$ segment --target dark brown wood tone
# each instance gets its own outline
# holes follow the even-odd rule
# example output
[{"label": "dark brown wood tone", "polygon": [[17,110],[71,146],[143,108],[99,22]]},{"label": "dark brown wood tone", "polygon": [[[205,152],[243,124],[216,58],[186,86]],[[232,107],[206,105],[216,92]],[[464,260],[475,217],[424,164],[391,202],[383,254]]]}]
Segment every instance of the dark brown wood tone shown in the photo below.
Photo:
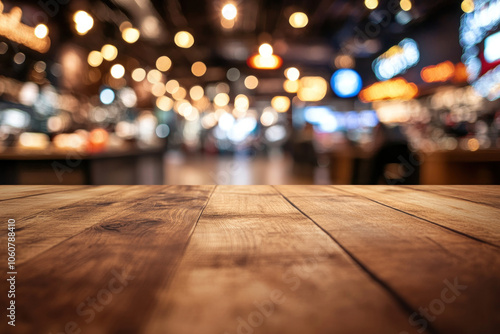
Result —
[{"label": "dark brown wood tone", "polygon": [[[169,333],[245,334],[272,333],[390,333],[397,334],[438,333],[498,333],[500,324],[500,187],[454,186],[413,186],[409,187],[355,186],[128,186],[78,187],[2,186],[0,190],[1,243],[7,245],[7,219],[16,219],[16,327],[8,326],[6,316],[0,324],[0,333],[158,334]],[[2,270],[0,306],[7,307],[6,269]],[[7,254],[4,246],[0,259],[6,268]]]}]

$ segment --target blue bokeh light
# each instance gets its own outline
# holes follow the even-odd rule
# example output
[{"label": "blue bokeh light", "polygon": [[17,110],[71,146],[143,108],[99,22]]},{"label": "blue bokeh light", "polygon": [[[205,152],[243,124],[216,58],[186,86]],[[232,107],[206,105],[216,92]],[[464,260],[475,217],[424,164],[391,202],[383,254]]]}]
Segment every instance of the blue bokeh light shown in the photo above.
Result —
[{"label": "blue bokeh light", "polygon": [[102,103],[108,105],[112,103],[115,99],[115,94],[113,90],[108,88],[106,88],[102,90],[100,94],[100,99]]},{"label": "blue bokeh light", "polygon": [[333,90],[336,95],[342,98],[350,98],[356,96],[360,91],[362,87],[362,80],[359,74],[355,71],[351,69],[340,69],[335,72],[332,76],[331,81],[331,86]]}]

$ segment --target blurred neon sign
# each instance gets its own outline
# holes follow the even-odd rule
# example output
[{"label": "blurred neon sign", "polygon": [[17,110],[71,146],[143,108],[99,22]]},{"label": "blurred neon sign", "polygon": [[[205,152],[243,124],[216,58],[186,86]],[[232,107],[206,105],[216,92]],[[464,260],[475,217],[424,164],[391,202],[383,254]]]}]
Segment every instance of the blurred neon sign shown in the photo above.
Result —
[{"label": "blurred neon sign", "polygon": [[331,133],[339,131],[354,130],[364,128],[374,128],[379,122],[376,112],[373,110],[351,111],[343,112],[335,111],[331,108],[327,106],[311,106],[304,108],[304,120],[308,123],[314,125],[315,130],[321,133]]},{"label": "blurred neon sign", "polygon": [[463,15],[461,19],[460,34],[460,43],[463,48],[462,60],[467,69],[468,80],[480,95],[494,101],[500,97],[500,34],[498,30],[500,22],[500,0],[475,0],[474,5],[475,11]]},{"label": "blurred neon sign", "polygon": [[22,11],[19,7],[15,7],[8,13],[3,13],[4,4],[0,1],[0,36],[3,36],[12,41],[23,45],[33,50],[43,53],[47,52],[50,47],[50,39],[47,35],[43,38],[38,38],[35,34],[35,28],[26,25],[21,23]]},{"label": "blurred neon sign", "polygon": [[416,65],[420,59],[420,52],[417,44],[413,39],[405,38],[399,44],[392,47],[372,62],[372,67],[378,79],[383,80],[387,80],[407,71],[410,68]]},{"label": "blurred neon sign", "polygon": [[496,61],[500,60],[500,32],[498,32],[486,38],[485,41],[484,57],[487,62],[492,63],[496,62]]}]

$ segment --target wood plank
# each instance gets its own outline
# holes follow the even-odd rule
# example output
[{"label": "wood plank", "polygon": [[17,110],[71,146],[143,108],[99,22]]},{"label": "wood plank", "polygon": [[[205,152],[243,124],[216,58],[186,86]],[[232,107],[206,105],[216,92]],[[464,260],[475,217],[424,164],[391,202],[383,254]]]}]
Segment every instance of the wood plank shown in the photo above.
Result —
[{"label": "wood plank", "polygon": [[17,233],[17,242],[20,246],[20,250],[17,255],[17,264],[19,265],[38,255],[42,252],[92,226],[114,215],[118,212],[127,211],[132,211],[138,207],[137,199],[146,198],[161,192],[163,188],[158,186],[154,187],[132,186],[122,186],[110,188],[116,190],[97,196],[85,196],[86,191],[79,192],[79,196],[83,200],[46,210],[16,221]]},{"label": "wood plank", "polygon": [[145,334],[168,333],[293,333],[398,333],[402,331],[415,332],[408,322],[408,314],[394,299],[358,266],[327,235],[280,196],[275,190],[268,186],[237,187],[218,186],[207,206],[199,222],[173,281],[161,290],[156,300],[157,305],[147,326],[140,331]]},{"label": "wood plank", "polygon": [[461,199],[472,202],[491,206],[495,208],[500,208],[500,191],[498,186],[487,186],[483,185],[479,186],[433,186],[421,185],[419,186],[405,186],[403,187],[418,191],[424,191],[449,197]]},{"label": "wood plank", "polygon": [[87,188],[84,186],[22,186],[6,186],[0,185],[0,202],[3,201],[22,198],[57,192],[68,191],[72,191],[78,188],[81,189]]},{"label": "wood plank", "polygon": [[[498,218],[500,215],[500,208],[496,208],[471,202],[453,198],[445,197],[431,193],[414,191],[410,189],[401,187],[385,186],[356,187],[336,186],[337,189],[341,189],[365,197],[382,204],[421,218],[455,231],[464,234],[481,241],[487,243],[500,247],[500,230],[498,227]],[[462,189],[467,189],[467,186],[455,186],[457,193]],[[496,187],[496,191],[500,193],[500,187]]]},{"label": "wood plank", "polygon": [[[193,229],[213,187],[164,186],[156,195],[153,187],[143,187],[154,191],[149,196],[136,198],[136,203],[129,208],[106,207],[113,215],[100,221],[95,225],[60,243],[19,266],[17,302],[18,308],[18,321],[15,329],[21,333],[42,333],[71,331],[97,334],[104,333],[136,333],[153,308],[157,289],[169,279],[182,255]],[[93,206],[88,206],[88,210],[94,210]],[[59,222],[62,229],[65,222]],[[71,207],[66,214],[71,215]]]},{"label": "wood plank", "polygon": [[[113,194],[124,189],[122,187],[116,186],[84,187],[78,186],[72,186],[63,192],[42,193],[32,196],[28,196],[0,202],[0,219],[2,222],[2,226],[7,226],[8,219],[15,219],[16,223],[16,241],[21,243],[22,247],[16,252],[16,261],[19,265],[39,252],[74,234],[74,230],[67,228],[68,222],[78,221],[78,216],[67,216],[61,221],[56,220],[51,216],[60,209],[68,208],[80,201],[84,201],[91,200],[105,194]],[[0,252],[0,263],[6,263],[7,257],[7,252]],[[7,233],[0,233],[0,243],[7,244]],[[94,212],[87,208],[84,212],[89,213]],[[69,225],[77,228],[78,224],[69,224]],[[30,186],[23,186],[29,192]],[[34,187],[35,191],[38,191],[37,187]]]},{"label": "wood plank", "polygon": [[[280,186],[276,188],[294,205],[323,228],[361,263],[406,300],[414,310],[426,309],[428,319],[426,323],[434,326],[438,333],[495,333],[500,326],[500,304],[497,297],[500,292],[500,253],[498,248],[479,242],[379,204],[353,193],[367,194],[381,202],[387,201],[387,191],[380,192],[377,197],[373,193],[379,188],[355,187],[320,187],[310,186],[305,190],[306,196],[300,196],[301,190],[296,187]],[[420,204],[425,207],[431,201],[436,200],[436,196],[430,196]],[[456,282],[462,287],[454,292],[449,286]],[[415,323],[414,329],[421,329],[425,323]],[[471,216],[476,214],[464,210],[459,211]],[[471,221],[471,227],[475,226],[475,221]],[[449,221],[456,219],[454,214]],[[310,196],[315,192],[319,196]],[[391,204],[396,200],[391,197]],[[496,225],[496,233],[500,228]]]},{"label": "wood plank", "polygon": [[1,216],[2,218],[7,219],[11,218],[17,221],[29,217],[34,217],[39,213],[48,210],[54,209],[96,197],[100,195],[123,189],[119,186],[80,187],[76,186],[73,191],[57,192],[43,194],[31,197],[27,197],[0,202]]}]

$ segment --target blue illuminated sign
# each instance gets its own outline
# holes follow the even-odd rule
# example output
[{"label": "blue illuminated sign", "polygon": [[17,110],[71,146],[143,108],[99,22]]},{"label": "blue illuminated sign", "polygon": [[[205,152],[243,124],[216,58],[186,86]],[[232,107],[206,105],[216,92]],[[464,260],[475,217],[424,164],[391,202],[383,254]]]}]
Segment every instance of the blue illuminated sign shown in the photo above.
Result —
[{"label": "blue illuminated sign", "polygon": [[407,71],[410,68],[416,65],[420,59],[420,52],[417,44],[412,38],[406,38],[399,43],[400,44],[394,46],[373,61],[372,66],[377,78],[381,80],[387,80]]}]

